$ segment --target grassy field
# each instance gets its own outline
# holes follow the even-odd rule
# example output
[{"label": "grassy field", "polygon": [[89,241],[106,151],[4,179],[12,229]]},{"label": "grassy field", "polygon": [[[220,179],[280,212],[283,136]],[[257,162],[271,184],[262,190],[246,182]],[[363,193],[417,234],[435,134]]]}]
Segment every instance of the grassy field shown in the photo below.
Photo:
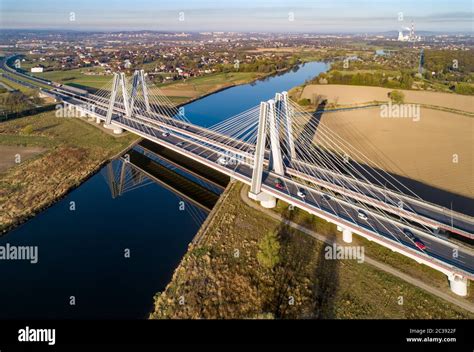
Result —
[{"label": "grassy field", "polygon": [[[474,97],[454,94],[411,91],[404,91],[406,103],[422,104],[418,121],[408,118],[382,118],[380,108],[341,111],[323,114],[320,123],[348,142],[356,150],[363,152],[373,167],[379,167],[393,174],[423,183],[415,185],[413,190],[420,195],[428,191],[427,186],[465,197],[474,198],[474,190],[472,169],[473,165],[472,134],[473,118],[469,116],[474,110]],[[364,104],[375,100],[387,101],[386,93],[392,90],[383,88],[333,85],[310,85],[305,87],[301,97],[310,98],[315,94],[327,99],[330,104],[336,102],[341,106],[353,104]],[[321,129],[317,129],[313,139],[316,143],[330,147],[329,143],[322,135]],[[424,103],[464,111],[465,114],[428,108],[424,108]],[[367,160],[349,152],[352,158],[365,164]],[[460,201],[452,198],[454,210]],[[454,153],[458,158],[459,162],[453,162]]]},{"label": "grassy field", "polygon": [[[0,154],[19,154],[23,162],[3,171],[0,175],[0,231],[24,219],[29,217],[50,204],[76,186],[85,178],[97,170],[100,165],[126,147],[138,137],[131,134],[127,134],[117,137],[107,134],[96,127],[81,119],[75,118],[56,118],[54,112],[49,112],[0,123]],[[26,148],[41,148],[42,153],[28,159],[28,154],[22,155]],[[11,148],[17,146],[17,151]]]},{"label": "grassy field", "polygon": [[65,84],[76,84],[90,87],[95,88],[104,88],[107,84],[112,82],[112,75],[86,75],[85,72],[92,71],[98,72],[102,72],[104,70],[100,68],[80,68],[82,69],[77,69],[61,71],[54,71],[39,73],[34,74],[38,77]]},{"label": "grassy field", "polygon": [[[473,318],[472,314],[433,296],[395,277],[382,272],[367,264],[351,260],[335,260],[325,259],[325,245],[318,241],[287,226],[265,214],[248,207],[240,198],[241,183],[233,183],[227,197],[215,214],[212,223],[205,231],[199,244],[191,246],[173,276],[172,280],[163,292],[155,296],[155,308],[149,318],[155,319],[176,318],[284,318],[354,319],[383,318],[414,319],[453,318]],[[264,235],[270,231],[278,232],[280,247],[279,253],[280,261],[274,269],[263,268],[257,259],[258,245]],[[319,221],[314,224],[318,231],[330,233],[336,230],[326,223]],[[294,215],[287,212],[287,218],[293,220]],[[399,298],[403,296],[403,304],[399,304]]]}]

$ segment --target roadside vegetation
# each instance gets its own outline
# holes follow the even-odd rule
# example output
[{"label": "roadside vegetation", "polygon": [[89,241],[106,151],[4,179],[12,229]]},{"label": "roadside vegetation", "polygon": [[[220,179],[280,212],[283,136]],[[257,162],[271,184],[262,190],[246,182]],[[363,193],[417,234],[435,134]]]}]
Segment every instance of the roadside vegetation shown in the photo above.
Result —
[{"label": "roadside vegetation", "polygon": [[13,90],[17,90],[25,93],[31,90],[29,88],[22,85],[7,79],[7,78],[4,77],[1,70],[0,71],[0,81],[2,84],[2,93],[8,92],[9,90],[4,87],[6,87],[10,88],[10,91]]},{"label": "roadside vegetation", "polygon": [[26,109],[31,108],[37,107],[43,104],[44,100],[40,98],[37,90],[32,89],[24,92],[18,91],[5,92],[0,94],[0,109],[6,113],[19,112]]},{"label": "roadside vegetation", "polygon": [[80,88],[81,86],[94,88],[97,89],[105,88],[105,87],[112,79],[112,74],[106,74],[104,69],[100,68],[82,68],[80,69],[64,70],[48,71],[41,73],[36,73],[35,76],[63,84],[75,86]]}]

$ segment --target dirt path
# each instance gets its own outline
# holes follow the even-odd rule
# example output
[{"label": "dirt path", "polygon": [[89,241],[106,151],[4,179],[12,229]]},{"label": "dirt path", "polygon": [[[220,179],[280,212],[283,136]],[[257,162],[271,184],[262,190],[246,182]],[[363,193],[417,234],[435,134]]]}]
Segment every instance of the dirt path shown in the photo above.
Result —
[{"label": "dirt path", "polygon": [[[387,273],[395,276],[419,288],[460,307],[474,314],[474,305],[460,299],[453,297],[439,289],[424,283],[402,272],[374,259],[365,256],[365,262]],[[307,228],[284,218],[280,215],[271,210],[263,208],[249,199],[247,195],[248,191],[248,185],[241,188],[241,197],[244,203],[252,208],[265,213],[269,216],[290,226],[318,240],[326,243],[332,245],[334,241]]]}]

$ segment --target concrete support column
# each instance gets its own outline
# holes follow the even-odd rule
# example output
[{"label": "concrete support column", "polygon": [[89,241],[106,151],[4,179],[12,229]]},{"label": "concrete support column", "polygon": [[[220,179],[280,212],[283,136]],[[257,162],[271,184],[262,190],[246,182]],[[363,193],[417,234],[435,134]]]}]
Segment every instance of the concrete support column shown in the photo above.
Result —
[{"label": "concrete support column", "polygon": [[254,158],[251,187],[248,194],[249,198],[260,202],[261,205],[266,208],[274,208],[276,205],[276,198],[273,196],[261,191],[262,178],[263,174],[263,166],[265,147],[267,132],[267,116],[269,108],[269,104],[263,101],[260,105],[260,110],[258,130],[257,140]]},{"label": "concrete support column", "polygon": [[269,194],[264,192],[260,192],[260,193],[256,195],[256,194],[249,192],[248,197],[249,195],[249,198],[260,202],[261,206],[265,208],[274,208],[276,205],[277,199],[273,196]]},{"label": "concrete support column", "polygon": [[352,231],[349,229],[343,226],[339,225],[337,225],[337,230],[342,232],[342,237],[344,242],[348,243],[352,243]]},{"label": "concrete support column", "polygon": [[99,124],[101,123],[101,119],[98,117],[96,117],[96,123]]},{"label": "concrete support column", "polygon": [[114,135],[115,134],[119,134],[123,133],[123,129],[120,127],[113,124],[108,124],[104,123],[104,128],[113,130]]},{"label": "concrete support column", "polygon": [[352,243],[352,231],[350,229],[344,228],[342,232],[343,237],[343,241],[346,243]]},{"label": "concrete support column", "polygon": [[463,277],[459,275],[454,274],[448,276],[451,291],[456,294],[463,297],[467,296],[467,278],[463,278]]}]

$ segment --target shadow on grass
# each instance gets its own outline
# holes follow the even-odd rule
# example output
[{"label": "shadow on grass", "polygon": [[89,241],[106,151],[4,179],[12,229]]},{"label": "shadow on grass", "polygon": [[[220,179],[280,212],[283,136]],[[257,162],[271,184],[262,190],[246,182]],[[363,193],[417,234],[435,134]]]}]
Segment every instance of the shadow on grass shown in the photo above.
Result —
[{"label": "shadow on grass", "polygon": [[38,128],[37,128],[33,131],[38,132],[43,132],[47,130],[52,129],[60,125],[59,123],[54,123],[56,124],[52,124]]},{"label": "shadow on grass", "polygon": [[[277,230],[280,243],[280,263],[273,269],[272,293],[269,297],[264,311],[271,312],[275,319],[299,319],[303,318],[316,319],[336,319],[336,310],[335,306],[337,289],[339,289],[339,261],[326,259],[325,252],[326,244],[321,245],[317,253],[316,249],[315,240],[307,235],[303,235],[286,223],[282,222]],[[299,222],[303,227],[311,228],[311,219],[297,220],[298,209],[287,209],[282,215],[286,221]],[[326,234],[329,239],[334,240],[337,234]]]},{"label": "shadow on grass", "polygon": [[[313,302],[314,306],[313,313],[313,318],[320,319],[332,319],[336,318],[335,304],[337,291],[339,287],[339,261],[327,259],[325,257],[325,248],[329,245],[324,243],[318,254],[318,260],[314,270],[312,279],[313,283]],[[334,240],[336,235],[331,235],[330,239]]]},{"label": "shadow on grass", "polygon": [[[282,222],[277,231],[280,241],[280,263],[274,270],[273,295],[270,310],[276,319],[319,318],[330,318],[334,316],[333,299],[338,286],[337,275],[337,262],[324,260],[324,245],[319,254],[318,263],[315,272],[313,268],[315,256],[315,246],[314,239],[300,233],[289,225]],[[282,215],[286,220],[295,222],[298,210],[287,209]],[[308,278],[314,282],[314,288],[307,284]],[[314,291],[314,297],[308,297],[307,291]],[[306,227],[310,227],[310,224],[301,224]]]}]

